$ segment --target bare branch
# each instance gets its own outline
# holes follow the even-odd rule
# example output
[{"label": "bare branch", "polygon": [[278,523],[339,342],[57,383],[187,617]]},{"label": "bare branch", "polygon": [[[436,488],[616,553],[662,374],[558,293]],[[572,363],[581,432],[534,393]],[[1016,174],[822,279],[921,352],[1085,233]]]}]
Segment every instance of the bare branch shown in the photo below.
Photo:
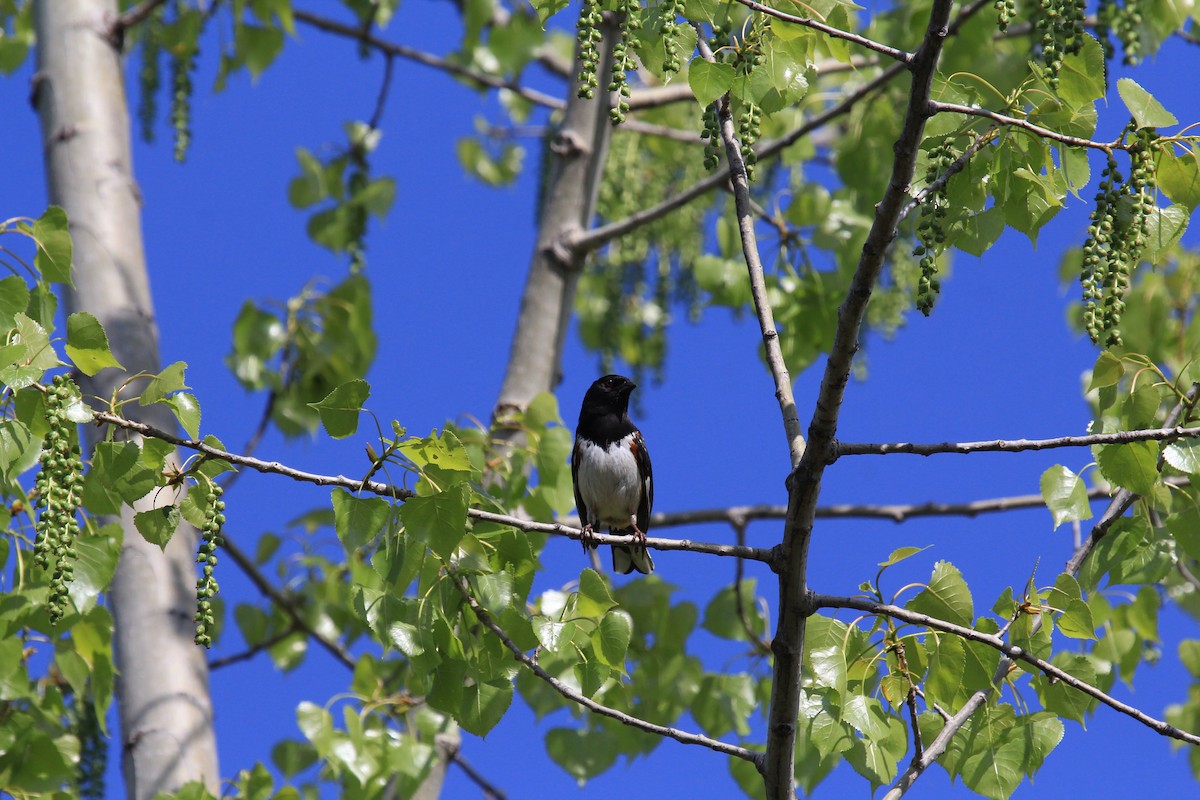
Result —
[{"label": "bare branch", "polygon": [[296,627],[290,626],[249,647],[245,650],[225,656],[210,659],[208,663],[210,671],[214,670],[249,660],[262,652],[286,639],[299,631]]},{"label": "bare branch", "polygon": [[1200,735],[1178,729],[1164,721],[1156,719],[1085,682],[1058,667],[1029,653],[1021,647],[1007,643],[999,636],[982,632],[900,607],[860,598],[815,595],[812,600],[819,608],[846,608],[889,617],[912,624],[953,634],[965,640],[984,644],[999,651],[1011,659],[1029,664],[1050,678],[1065,684],[1134,719],[1161,734],[1194,745],[1200,745]]},{"label": "bare branch", "polygon": [[931,101],[929,106],[932,113],[955,113],[979,117],[991,120],[1001,125],[1019,128],[1032,133],[1041,138],[1053,140],[1071,146],[1096,149],[1109,153],[1114,149],[1126,149],[1118,140],[1110,143],[1104,143],[1060,133],[1035,124],[1021,118],[1004,115],[981,107]]},{"label": "bare branch", "polygon": [[736,0],[741,4],[753,10],[786,22],[807,27],[825,34],[833,38],[845,40],[886,56],[906,65],[912,62],[913,54],[872,40],[857,34],[839,29],[812,18],[800,17],[780,11],[751,0]]},{"label": "bare branch", "polygon": [[223,541],[222,548],[262,594],[269,599],[290,619],[295,630],[302,631],[325,649],[338,661],[350,670],[355,670],[357,660],[337,641],[329,639],[316,630],[298,611],[294,602],[283,594],[263,576],[254,563],[232,540],[224,530],[222,536]]},{"label": "bare branch", "polygon": [[315,28],[349,38],[386,55],[407,59],[492,88],[509,90],[534,104],[554,109],[564,108],[566,104],[562,99],[521,85],[517,82],[478,71],[430,53],[382,39],[360,28],[302,10],[294,10],[294,18]]},{"label": "bare branch", "polygon": [[932,443],[834,443],[832,459],[850,455],[884,455],[902,453],[926,456],[945,453],[967,454],[978,452],[1018,452],[1070,447],[1085,447],[1146,441],[1167,441],[1179,439],[1200,437],[1200,427],[1173,427],[1038,439],[994,440],[956,443],[952,442]]},{"label": "bare branch", "polygon": [[[1000,661],[993,675],[991,688],[977,692],[966,703],[946,724],[922,759],[914,762],[896,782],[885,796],[885,800],[897,800],[906,792],[925,769],[939,757],[952,737],[983,704],[1007,674],[1014,661],[1006,655]],[[1120,489],[1112,499],[1096,524],[1087,540],[1078,545],[1065,567],[1065,572],[1075,576],[1095,545],[1106,533],[1116,519],[1120,517],[1133,501],[1134,494],[1126,489]],[[1183,398],[1174,406],[1165,419],[1164,429],[1177,425],[1185,412],[1193,407],[1200,392],[1200,384],[1193,384]],[[1041,627],[1042,622],[1040,615],[1034,622],[1034,631]]]},{"label": "bare branch", "polygon": [[936,762],[944,753],[951,739],[965,723],[986,701],[991,692],[981,690],[974,693],[956,714],[948,717],[941,711],[945,723],[938,735],[928,744],[920,755],[898,779],[884,796],[882,800],[899,800],[929,766]]},{"label": "bare branch", "polygon": [[121,14],[114,20],[108,32],[109,39],[118,46],[122,43],[126,32],[144,21],[160,7],[165,4],[166,0],[143,0]]},{"label": "bare branch", "polygon": [[685,744],[702,746],[723,754],[743,759],[757,766],[761,758],[761,754],[736,745],[729,744],[706,736],[652,723],[603,705],[580,693],[548,673],[503,631],[488,612],[477,601],[461,577],[453,575],[451,579],[479,621],[496,635],[505,646],[521,664],[567,699],[595,713],[615,720],[636,729],[663,737],[670,738]]},{"label": "bare branch", "polygon": [[[298,481],[323,486],[333,486],[356,492],[361,491],[402,501],[415,495],[410,489],[391,484],[337,475],[324,475],[299,470],[274,461],[270,462],[220,449],[199,440],[185,439],[142,423],[135,422],[107,412],[94,412],[94,421],[136,432],[143,436],[159,439],[204,455],[263,473],[280,475]],[[649,547],[665,551],[684,551],[755,560],[770,564],[776,555],[772,549],[699,542],[683,539],[648,538],[644,544]],[[473,519],[506,525],[524,531],[545,533],[579,540],[581,533],[578,528],[556,523],[545,523],[470,508],[467,515]],[[633,544],[633,537],[596,533],[595,538],[601,544]]]},{"label": "bare branch", "polygon": [[460,751],[456,750],[449,759],[454,763],[478,786],[488,800],[506,800],[507,794],[489,781],[462,756]]},{"label": "bare branch", "polygon": [[[792,390],[792,380],[784,360],[766,286],[764,270],[759,256],[755,230],[755,217],[750,198],[747,171],[734,130],[734,125],[727,98],[716,101],[721,133],[729,166],[728,171],[733,190],[743,255],[748,271],[752,297],[765,349],[766,361],[775,384],[775,395],[780,408],[790,453],[790,463],[794,469],[804,452],[805,443]],[[714,56],[703,37],[698,37],[698,46],[703,57],[709,61],[715,61]]]},{"label": "bare branch", "polygon": [[953,3],[948,0],[935,0],[921,45],[911,61],[912,83],[903,125],[893,149],[895,154],[889,184],[878,205],[846,298],[839,309],[838,320],[809,429],[807,449],[789,478],[789,507],[784,529],[783,550],[786,563],[780,575],[780,598],[776,633],[772,645],[776,663],[768,717],[769,734],[765,764],[766,795],[773,800],[793,797],[795,741],[805,624],[813,609],[807,586],[808,549],[824,470],[833,455],[838,418],[867,307],[908,194],[927,117],[929,100],[936,67],[948,30]]}]

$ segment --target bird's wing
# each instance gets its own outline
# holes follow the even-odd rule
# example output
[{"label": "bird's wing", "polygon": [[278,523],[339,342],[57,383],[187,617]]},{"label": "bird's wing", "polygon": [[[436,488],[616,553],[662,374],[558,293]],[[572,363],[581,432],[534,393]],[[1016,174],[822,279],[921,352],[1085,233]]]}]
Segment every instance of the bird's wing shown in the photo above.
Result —
[{"label": "bird's wing", "polygon": [[589,523],[588,512],[580,490],[579,471],[580,462],[582,457],[582,449],[578,438],[577,437],[572,451],[571,464],[571,471],[574,496],[581,527],[585,526]]},{"label": "bird's wing", "polygon": [[642,435],[640,431],[635,431],[631,442],[631,446],[638,469],[638,473],[641,479],[641,487],[639,503],[637,511],[637,521],[638,527],[644,534],[648,531],[653,503],[654,492],[651,463],[650,457]]}]

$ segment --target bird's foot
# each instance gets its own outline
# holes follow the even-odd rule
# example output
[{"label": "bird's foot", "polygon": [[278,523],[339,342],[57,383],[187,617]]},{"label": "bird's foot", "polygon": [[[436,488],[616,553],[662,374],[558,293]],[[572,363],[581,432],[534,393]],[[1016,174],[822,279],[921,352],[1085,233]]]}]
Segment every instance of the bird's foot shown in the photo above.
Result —
[{"label": "bird's foot", "polygon": [[598,545],[594,529],[590,523],[584,523],[581,528],[580,541],[585,553],[591,549],[595,549]]}]

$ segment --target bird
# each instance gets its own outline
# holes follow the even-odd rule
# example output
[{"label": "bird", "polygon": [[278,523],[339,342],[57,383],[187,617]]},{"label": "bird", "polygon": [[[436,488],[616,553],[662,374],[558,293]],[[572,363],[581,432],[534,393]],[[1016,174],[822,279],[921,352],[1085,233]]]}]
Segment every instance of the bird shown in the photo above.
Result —
[{"label": "bird", "polygon": [[594,535],[598,527],[607,527],[612,534],[631,534],[636,542],[611,546],[614,573],[628,574],[635,570],[646,575],[654,570],[653,561],[645,545],[654,497],[651,460],[642,434],[628,416],[629,397],[637,385],[625,376],[610,374],[597,379],[586,392],[582,403],[571,460],[574,495],[581,523],[581,542],[586,552],[598,546]]}]

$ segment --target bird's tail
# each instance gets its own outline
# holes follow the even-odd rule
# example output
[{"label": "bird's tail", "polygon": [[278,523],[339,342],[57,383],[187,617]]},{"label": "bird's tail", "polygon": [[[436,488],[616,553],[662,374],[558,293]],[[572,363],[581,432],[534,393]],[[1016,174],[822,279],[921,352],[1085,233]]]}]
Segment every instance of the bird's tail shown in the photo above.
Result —
[{"label": "bird's tail", "polygon": [[612,552],[613,569],[615,573],[628,574],[635,570],[643,574],[650,574],[654,568],[653,560],[647,548],[643,546],[629,545],[612,545]]}]

